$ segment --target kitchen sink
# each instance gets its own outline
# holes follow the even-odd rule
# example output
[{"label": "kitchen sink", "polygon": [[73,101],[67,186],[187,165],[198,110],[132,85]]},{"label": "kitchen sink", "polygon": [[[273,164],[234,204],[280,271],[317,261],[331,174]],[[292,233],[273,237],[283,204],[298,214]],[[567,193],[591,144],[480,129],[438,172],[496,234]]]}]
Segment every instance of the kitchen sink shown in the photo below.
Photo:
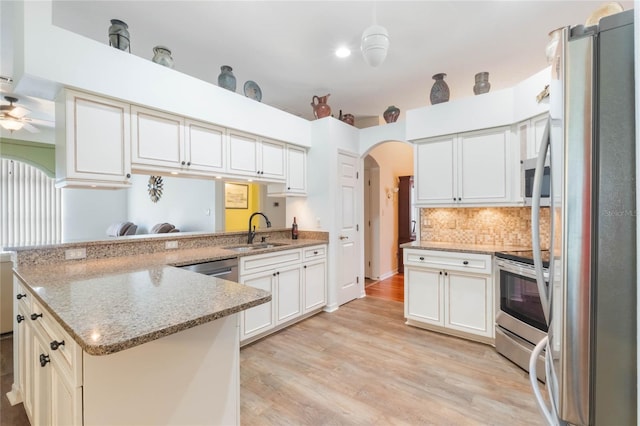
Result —
[{"label": "kitchen sink", "polygon": [[221,247],[224,249],[230,250],[238,252],[245,252],[257,250],[277,247],[289,245],[286,243],[268,243],[264,243],[248,244],[229,246]]}]

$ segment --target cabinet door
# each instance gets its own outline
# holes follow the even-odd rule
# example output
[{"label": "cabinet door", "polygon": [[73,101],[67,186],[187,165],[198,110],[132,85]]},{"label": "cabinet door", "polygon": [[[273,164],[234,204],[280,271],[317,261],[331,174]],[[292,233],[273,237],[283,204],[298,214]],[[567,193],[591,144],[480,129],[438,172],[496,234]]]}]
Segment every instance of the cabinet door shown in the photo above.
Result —
[{"label": "cabinet door", "polygon": [[184,137],[184,120],[180,117],[144,108],[133,106],[132,111],[132,163],[136,166],[156,166],[161,166],[175,169],[180,167],[182,159],[181,155]]},{"label": "cabinet door", "polygon": [[509,141],[509,130],[504,128],[458,135],[459,153],[459,190],[458,199],[463,203],[496,203],[509,201],[511,185],[511,172],[512,168]]},{"label": "cabinet door", "polygon": [[493,308],[491,276],[487,275],[475,275],[456,272],[446,271],[447,277],[445,288],[445,304],[447,308],[445,327],[453,329],[488,337],[493,337]]},{"label": "cabinet door", "polygon": [[57,138],[56,160],[57,185],[62,186],[77,186],[126,187],[130,186],[129,177],[131,170],[130,108],[127,104],[69,90],[65,95],[65,101],[56,104],[57,114],[64,122],[57,124],[67,132],[64,138]]},{"label": "cabinet door", "polygon": [[[21,303],[17,303],[17,318],[20,318],[20,323],[16,322],[15,329],[17,333],[17,340],[14,340],[14,344],[17,344],[17,350],[19,374],[19,386],[21,391],[25,410],[30,417],[33,409],[33,369],[34,365],[32,361],[33,351],[33,332],[32,328],[29,324],[29,315],[32,313],[24,307]],[[29,293],[28,297],[32,296]]]},{"label": "cabinet door", "polygon": [[[273,306],[274,300],[264,304],[250,308],[242,312],[241,321],[241,338],[244,339],[256,335],[273,328],[275,324],[274,319]],[[262,273],[248,276],[241,280],[243,284],[247,285],[274,293],[274,284],[275,280],[272,275],[272,271]]]},{"label": "cabinet door", "polygon": [[259,177],[264,178],[280,180],[285,180],[285,144],[280,142],[272,141],[263,139],[259,145]]},{"label": "cabinet door", "polygon": [[530,148],[531,154],[529,158],[536,158],[538,155],[542,141],[543,136],[545,127],[548,120],[548,114],[542,114],[542,115],[535,117],[531,119],[531,131],[529,144]]},{"label": "cabinet door", "polygon": [[74,387],[69,384],[53,360],[51,367],[51,425],[71,426],[72,425],[82,425],[82,400],[81,387]]},{"label": "cabinet door", "polygon": [[455,156],[454,137],[434,140],[416,144],[415,158],[416,190],[416,203],[424,205],[427,204],[450,204],[456,201],[456,196],[454,189],[457,184],[455,174],[454,162]]},{"label": "cabinet door", "polygon": [[[33,398],[32,423],[35,425],[47,425],[51,424],[51,365],[48,345],[44,338],[34,329],[32,343],[33,341],[32,355],[30,360],[33,366]],[[41,364],[41,359],[45,363]]]},{"label": "cabinet door", "polygon": [[277,301],[276,308],[276,324],[281,324],[297,317],[302,314],[302,296],[301,292],[302,286],[302,280],[301,265],[285,268],[279,268],[276,273],[277,281],[277,289],[274,295]]},{"label": "cabinet door", "polygon": [[306,160],[307,154],[305,149],[291,146],[287,146],[287,175],[286,177],[287,181],[286,186],[287,184],[286,193],[306,194]]},{"label": "cabinet door", "polygon": [[228,131],[228,136],[228,172],[240,175],[256,176],[258,169],[258,145],[259,143],[255,137],[237,132]]},{"label": "cabinet door", "polygon": [[303,286],[304,290],[303,295],[303,314],[322,307],[326,305],[327,279],[326,260],[322,260],[315,262],[308,262],[303,265]]},{"label": "cabinet door", "polygon": [[186,167],[190,170],[209,172],[224,172],[226,160],[225,143],[226,138],[225,129],[219,127],[193,121],[187,120],[185,124],[186,131],[185,146],[185,151],[183,157],[187,162]]},{"label": "cabinet door", "polygon": [[442,271],[423,268],[417,268],[405,266],[405,318],[440,326],[444,326],[444,313],[443,286]]}]

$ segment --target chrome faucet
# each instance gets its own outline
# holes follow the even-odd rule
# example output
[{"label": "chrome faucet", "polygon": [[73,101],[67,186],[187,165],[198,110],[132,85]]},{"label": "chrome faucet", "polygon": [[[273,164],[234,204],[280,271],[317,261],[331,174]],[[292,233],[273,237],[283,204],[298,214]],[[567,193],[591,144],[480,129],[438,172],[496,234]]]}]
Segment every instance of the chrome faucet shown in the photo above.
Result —
[{"label": "chrome faucet", "polygon": [[254,217],[254,216],[259,215],[263,216],[266,222],[267,228],[271,228],[271,223],[266,215],[261,212],[255,212],[250,216],[249,220],[248,239],[248,244],[252,244],[255,237],[255,226],[253,226],[253,231],[252,228],[252,221]]}]

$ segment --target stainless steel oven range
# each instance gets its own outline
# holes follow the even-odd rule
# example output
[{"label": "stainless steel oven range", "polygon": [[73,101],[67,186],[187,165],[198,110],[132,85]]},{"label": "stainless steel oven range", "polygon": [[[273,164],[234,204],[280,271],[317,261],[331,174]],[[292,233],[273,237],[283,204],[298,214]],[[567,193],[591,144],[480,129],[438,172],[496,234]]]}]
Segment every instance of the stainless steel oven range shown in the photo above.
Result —
[{"label": "stainless steel oven range", "polygon": [[[496,266],[499,283],[499,310],[496,317],[495,334],[495,346],[497,351],[524,369],[528,371],[529,361],[532,351],[537,343],[546,336],[548,331],[538,290],[533,263],[533,256],[531,251],[523,252],[506,252],[496,253]],[[544,356],[539,356],[537,374],[540,381],[545,381]],[[548,281],[548,252],[543,252],[545,281]]]}]

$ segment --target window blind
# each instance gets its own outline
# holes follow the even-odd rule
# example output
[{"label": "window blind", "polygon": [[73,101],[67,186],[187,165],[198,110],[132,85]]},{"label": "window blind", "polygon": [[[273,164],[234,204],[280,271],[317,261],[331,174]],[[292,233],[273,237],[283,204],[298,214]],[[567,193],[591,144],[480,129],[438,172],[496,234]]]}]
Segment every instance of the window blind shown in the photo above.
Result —
[{"label": "window blind", "polygon": [[61,239],[61,189],[56,189],[54,179],[47,177],[41,170],[28,164],[13,160],[2,158],[0,162],[0,247],[8,247],[27,246],[60,243]]}]

